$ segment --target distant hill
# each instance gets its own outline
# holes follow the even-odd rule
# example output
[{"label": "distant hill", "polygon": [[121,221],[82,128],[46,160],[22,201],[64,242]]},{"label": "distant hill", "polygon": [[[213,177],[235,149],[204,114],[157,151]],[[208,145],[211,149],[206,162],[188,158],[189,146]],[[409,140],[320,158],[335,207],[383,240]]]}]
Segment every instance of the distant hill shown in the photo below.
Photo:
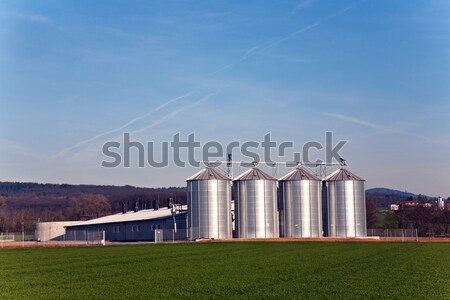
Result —
[{"label": "distant hill", "polygon": [[383,188],[379,187],[380,188],[374,188],[366,190],[366,193],[372,194],[376,193],[378,194],[382,194],[391,196],[395,196],[407,198],[410,197],[416,198],[419,196],[415,194],[409,192],[396,190],[387,188]]},{"label": "distant hill", "polygon": [[418,195],[413,193],[396,190],[392,189],[384,188],[374,188],[366,190],[366,199],[374,203],[378,207],[384,209],[388,208],[390,204],[397,203],[406,200],[412,200],[425,201],[434,200],[435,197],[426,196],[421,194]]},{"label": "distant hill", "polygon": [[48,184],[21,182],[0,182],[0,196],[4,197],[9,207],[14,209],[31,208],[35,209],[58,208],[66,207],[84,193],[104,195],[110,200],[112,207],[114,213],[120,210],[121,203],[126,202],[132,204],[136,201],[142,202],[142,206],[151,208],[153,205],[153,200],[159,199],[162,205],[166,205],[169,198],[184,203],[186,200],[186,188],[182,187],[156,188],[146,188],[136,187],[129,185],[122,186],[90,185],[56,184]]}]

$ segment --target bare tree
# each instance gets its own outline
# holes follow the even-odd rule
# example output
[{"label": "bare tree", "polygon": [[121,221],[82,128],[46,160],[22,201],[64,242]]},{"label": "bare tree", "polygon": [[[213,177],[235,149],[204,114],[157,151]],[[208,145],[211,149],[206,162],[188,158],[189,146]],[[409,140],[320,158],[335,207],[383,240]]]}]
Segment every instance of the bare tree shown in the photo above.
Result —
[{"label": "bare tree", "polygon": [[378,214],[379,210],[378,208],[372,199],[373,198],[367,197],[366,198],[366,212],[367,228],[377,228],[378,224]]},{"label": "bare tree", "polygon": [[79,198],[75,200],[75,211],[80,219],[86,219],[104,216],[105,215],[111,214],[111,205],[107,197],[103,196],[105,195],[84,193]]}]

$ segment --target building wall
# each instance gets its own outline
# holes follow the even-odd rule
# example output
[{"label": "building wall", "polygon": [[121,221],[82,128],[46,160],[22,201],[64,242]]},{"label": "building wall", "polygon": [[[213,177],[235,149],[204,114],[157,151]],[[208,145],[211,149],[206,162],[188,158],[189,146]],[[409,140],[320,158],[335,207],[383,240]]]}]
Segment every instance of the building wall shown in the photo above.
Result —
[{"label": "building wall", "polygon": [[103,230],[105,232],[105,239],[111,241],[155,241],[155,230],[159,229],[163,231],[163,240],[186,240],[187,238],[186,213],[176,215],[177,233],[174,232],[174,227],[173,218],[171,217],[156,219],[136,221],[122,222],[102,224],[91,225],[71,226],[66,229],[66,240],[98,240],[102,239]]},{"label": "building wall", "polygon": [[51,240],[64,240],[65,228],[67,226],[76,225],[82,222],[77,221],[65,221],[63,222],[39,222],[34,224],[34,240],[43,242]]}]

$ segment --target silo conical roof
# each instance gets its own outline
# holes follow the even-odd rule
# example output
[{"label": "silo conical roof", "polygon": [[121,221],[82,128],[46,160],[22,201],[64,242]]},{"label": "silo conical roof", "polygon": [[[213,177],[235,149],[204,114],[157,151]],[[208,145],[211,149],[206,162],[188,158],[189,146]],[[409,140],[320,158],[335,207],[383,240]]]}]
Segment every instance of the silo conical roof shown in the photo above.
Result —
[{"label": "silo conical roof", "polygon": [[211,167],[207,167],[202,170],[188,178],[187,181],[204,180],[230,180],[226,175]]},{"label": "silo conical roof", "polygon": [[364,179],[358,176],[346,169],[340,168],[342,169],[339,169],[326,176],[323,180],[324,181],[365,181]]},{"label": "silo conical roof", "polygon": [[294,181],[307,180],[320,181],[320,179],[314,175],[309,171],[303,168],[296,168],[296,169],[290,172],[279,179],[279,181]]},{"label": "silo conical roof", "polygon": [[246,171],[234,179],[234,181],[253,180],[274,180],[276,181],[277,179],[271,176],[260,169],[256,167],[254,167]]}]

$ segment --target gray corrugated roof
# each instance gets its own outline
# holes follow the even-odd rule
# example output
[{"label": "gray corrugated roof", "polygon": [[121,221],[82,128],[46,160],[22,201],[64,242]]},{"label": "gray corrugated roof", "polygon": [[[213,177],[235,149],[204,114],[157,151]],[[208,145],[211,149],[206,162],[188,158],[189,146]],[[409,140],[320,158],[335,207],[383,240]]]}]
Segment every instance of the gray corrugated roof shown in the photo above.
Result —
[{"label": "gray corrugated roof", "polygon": [[301,168],[296,168],[296,169],[283,176],[283,177],[278,180],[280,181],[290,181],[309,180],[320,181],[320,179],[307,170],[303,168],[299,167]]},{"label": "gray corrugated roof", "polygon": [[344,181],[348,180],[361,181],[365,181],[364,179],[358,176],[346,169],[339,169],[334,172],[330,174],[323,179],[325,181]]},{"label": "gray corrugated roof", "polygon": [[251,180],[278,180],[273,177],[269,175],[263,171],[256,167],[253,167],[240,175],[234,179],[234,181]]},{"label": "gray corrugated roof", "polygon": [[[123,214],[124,213],[119,213],[94,219],[87,221],[79,222],[78,224],[66,226],[66,227],[77,226],[99,225],[104,224],[111,223],[126,222],[141,221],[171,217],[172,215],[171,208],[164,207],[157,210],[150,209],[148,210],[141,210],[136,212],[132,211],[128,211],[127,213]],[[181,206],[184,214],[187,210],[187,205]]]},{"label": "gray corrugated roof", "polygon": [[187,181],[202,180],[230,180],[227,176],[214,168],[210,167],[206,167],[206,168],[200,171],[187,179]]}]

